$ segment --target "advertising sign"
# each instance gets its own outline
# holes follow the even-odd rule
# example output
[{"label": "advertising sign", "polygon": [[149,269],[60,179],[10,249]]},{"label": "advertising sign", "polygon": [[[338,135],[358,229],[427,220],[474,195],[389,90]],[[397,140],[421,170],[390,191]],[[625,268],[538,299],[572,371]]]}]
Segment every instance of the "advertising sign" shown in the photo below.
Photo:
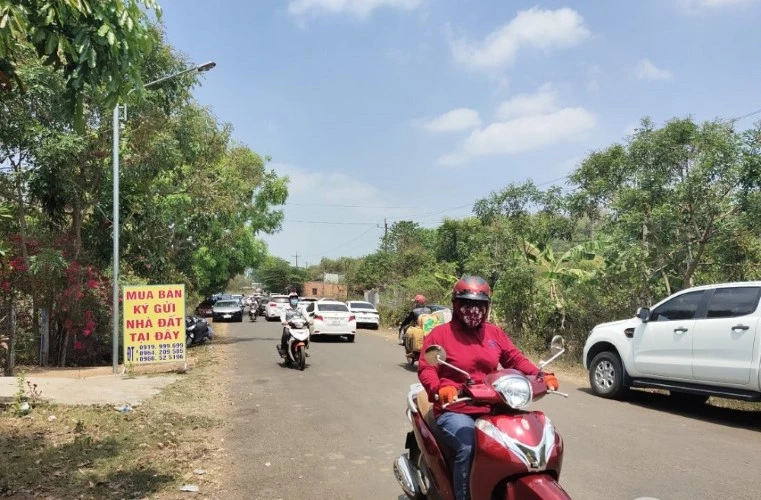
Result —
[{"label": "advertising sign", "polygon": [[124,357],[125,363],[141,364],[171,362],[182,362],[186,361],[185,342],[185,292],[184,285],[172,285],[125,286],[123,290],[124,325]]}]

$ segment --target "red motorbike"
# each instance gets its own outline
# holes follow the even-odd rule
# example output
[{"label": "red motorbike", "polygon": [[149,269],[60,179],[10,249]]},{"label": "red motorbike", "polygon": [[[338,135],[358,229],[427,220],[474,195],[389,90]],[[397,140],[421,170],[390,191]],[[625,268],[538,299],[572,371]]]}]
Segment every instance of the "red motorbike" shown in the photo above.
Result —
[{"label": "red motorbike", "polygon": [[[424,355],[426,361],[433,366],[443,364],[463,374],[467,381],[454,403],[470,400],[472,404],[490,407],[490,413],[476,420],[476,444],[470,479],[471,500],[488,500],[497,499],[518,500],[541,499],[546,500],[571,499],[558,482],[563,460],[563,441],[544,412],[523,410],[532,402],[539,400],[547,394],[568,395],[555,391],[549,390],[542,376],[527,376],[516,370],[500,370],[487,376],[482,383],[474,383],[466,372],[446,362],[446,353],[440,345],[429,346]],[[406,453],[397,458],[394,464],[395,476],[405,494],[412,500],[435,498],[454,500],[452,470],[454,451],[448,448],[440,438],[440,430],[433,415],[433,408],[421,383],[411,384],[409,392],[407,415],[412,427],[406,438]],[[555,353],[549,360],[539,363],[541,369],[565,352],[563,338],[555,335],[550,346]]]}]

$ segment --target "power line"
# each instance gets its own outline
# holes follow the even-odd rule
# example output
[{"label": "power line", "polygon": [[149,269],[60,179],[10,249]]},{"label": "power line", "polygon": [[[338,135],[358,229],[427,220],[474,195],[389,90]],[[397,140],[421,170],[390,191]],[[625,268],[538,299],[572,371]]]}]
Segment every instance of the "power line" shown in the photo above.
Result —
[{"label": "power line", "polygon": [[415,209],[422,208],[419,206],[384,206],[362,205],[334,204],[327,204],[305,203],[286,203],[285,206],[301,206],[324,207],[356,208],[377,209]]},{"label": "power line", "polygon": [[337,250],[341,249],[358,240],[369,233],[375,229],[380,229],[376,226],[368,229],[357,236],[346,242],[328,251],[323,252],[318,254],[318,253],[308,255],[308,257],[325,256],[330,254]]},{"label": "power line", "polygon": [[745,119],[758,114],[761,114],[761,108],[741,116],[734,118],[731,119],[730,122],[734,123],[734,122]]},{"label": "power line", "polygon": [[315,221],[293,220],[286,220],[285,223],[292,223],[315,224],[343,225],[370,225],[377,226],[379,222],[358,222],[336,221]]}]

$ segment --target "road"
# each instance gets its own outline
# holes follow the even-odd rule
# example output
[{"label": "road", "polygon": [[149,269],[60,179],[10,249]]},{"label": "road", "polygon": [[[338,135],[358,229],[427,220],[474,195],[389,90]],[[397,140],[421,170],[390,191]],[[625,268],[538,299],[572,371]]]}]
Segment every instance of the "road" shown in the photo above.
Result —
[{"label": "road", "polygon": [[[392,472],[392,460],[402,452],[408,424],[404,414],[406,391],[417,375],[405,366],[401,347],[378,332],[360,331],[353,345],[343,340],[314,342],[305,372],[283,368],[274,348],[280,337],[280,325],[261,321],[229,325],[227,342],[233,343],[228,375],[233,407],[225,445],[233,457],[237,475],[228,489],[231,498],[260,499],[402,499]],[[690,413],[674,408],[665,395],[638,392],[627,402],[608,401],[594,396],[560,376],[561,389],[571,394],[569,398],[548,397],[534,405],[548,414],[565,439],[566,451],[561,482],[573,498],[586,500],[655,498],[660,500],[697,499],[759,499],[758,475],[761,464],[761,415],[708,406]]]}]

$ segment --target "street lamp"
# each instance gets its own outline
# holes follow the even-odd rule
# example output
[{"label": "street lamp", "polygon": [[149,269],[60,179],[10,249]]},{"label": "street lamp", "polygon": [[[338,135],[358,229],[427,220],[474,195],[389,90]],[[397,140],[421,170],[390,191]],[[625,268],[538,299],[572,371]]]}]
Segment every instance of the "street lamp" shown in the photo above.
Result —
[{"label": "street lamp", "polygon": [[[112,277],[113,299],[113,312],[112,361],[114,374],[118,374],[119,340],[119,262],[119,174],[119,159],[120,127],[119,106],[118,102],[113,111],[113,215],[112,219],[113,229],[113,268]],[[191,72],[204,72],[212,69],[217,65],[213,60],[153,81],[146,84],[144,88],[150,87]]]}]

